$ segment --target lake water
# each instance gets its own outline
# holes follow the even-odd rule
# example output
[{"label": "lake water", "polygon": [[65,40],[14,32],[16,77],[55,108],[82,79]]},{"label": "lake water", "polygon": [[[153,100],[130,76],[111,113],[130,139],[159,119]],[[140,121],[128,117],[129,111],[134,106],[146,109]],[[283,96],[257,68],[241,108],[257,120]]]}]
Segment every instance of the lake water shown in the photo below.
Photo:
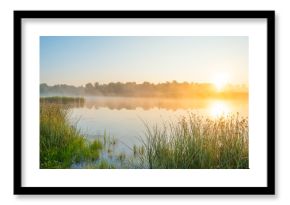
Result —
[{"label": "lake water", "polygon": [[246,99],[226,100],[211,100],[181,99],[140,98],[118,97],[90,97],[85,99],[84,105],[80,107],[75,107],[71,109],[70,118],[70,122],[86,136],[91,140],[98,138],[102,138],[105,134],[116,140],[114,152],[128,155],[132,154],[132,147],[135,145],[141,145],[141,141],[140,138],[144,138],[144,133],[145,129],[144,122],[150,126],[153,125],[161,125],[167,122],[176,122],[183,116],[193,113],[207,117],[214,118],[223,115],[234,114],[238,112],[240,116],[248,117],[248,102]]}]

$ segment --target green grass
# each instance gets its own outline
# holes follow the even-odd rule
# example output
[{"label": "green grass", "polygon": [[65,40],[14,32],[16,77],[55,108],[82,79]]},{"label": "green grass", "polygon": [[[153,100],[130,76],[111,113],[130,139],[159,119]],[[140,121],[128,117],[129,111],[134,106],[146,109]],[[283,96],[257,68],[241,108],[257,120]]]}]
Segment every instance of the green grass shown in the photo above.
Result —
[{"label": "green grass", "polygon": [[54,103],[46,103],[42,102],[40,105],[40,168],[48,169],[49,168],[70,168],[73,163],[77,163],[83,161],[94,161],[98,159],[102,148],[102,144],[97,140],[90,142],[86,140],[84,136],[83,136],[72,126],[68,123],[68,119],[69,110],[61,105]]},{"label": "green grass", "polygon": [[248,169],[248,120],[235,115],[225,117],[221,117],[217,119],[203,118],[197,115],[189,114],[189,116],[182,118],[177,124],[170,123],[164,124],[164,127],[153,126],[151,127],[145,123],[146,129],[146,139],[142,141],[143,145],[144,151],[135,151],[135,154],[138,154],[139,161],[141,167],[156,169]]},{"label": "green grass", "polygon": [[76,104],[83,105],[85,101],[86,100],[82,97],[74,97],[58,96],[55,96],[51,97],[41,97],[40,100],[41,103],[52,103],[64,105],[70,104],[74,104],[74,105]]}]

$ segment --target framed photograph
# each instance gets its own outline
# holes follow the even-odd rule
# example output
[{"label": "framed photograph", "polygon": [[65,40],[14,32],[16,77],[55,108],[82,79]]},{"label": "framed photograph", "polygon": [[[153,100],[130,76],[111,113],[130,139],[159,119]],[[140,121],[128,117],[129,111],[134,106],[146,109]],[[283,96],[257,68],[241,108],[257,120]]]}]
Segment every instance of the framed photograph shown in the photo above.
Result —
[{"label": "framed photograph", "polygon": [[275,17],[275,11],[14,11],[14,194],[199,194],[275,194]]}]

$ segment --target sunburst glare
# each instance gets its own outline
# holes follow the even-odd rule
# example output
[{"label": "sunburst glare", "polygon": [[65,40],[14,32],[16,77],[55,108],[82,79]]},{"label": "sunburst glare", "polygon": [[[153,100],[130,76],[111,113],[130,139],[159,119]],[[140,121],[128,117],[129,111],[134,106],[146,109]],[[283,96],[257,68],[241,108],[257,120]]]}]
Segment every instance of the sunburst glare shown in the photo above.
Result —
[{"label": "sunburst glare", "polygon": [[215,86],[218,91],[222,91],[228,82],[228,76],[225,74],[219,74],[215,76],[213,82]]}]

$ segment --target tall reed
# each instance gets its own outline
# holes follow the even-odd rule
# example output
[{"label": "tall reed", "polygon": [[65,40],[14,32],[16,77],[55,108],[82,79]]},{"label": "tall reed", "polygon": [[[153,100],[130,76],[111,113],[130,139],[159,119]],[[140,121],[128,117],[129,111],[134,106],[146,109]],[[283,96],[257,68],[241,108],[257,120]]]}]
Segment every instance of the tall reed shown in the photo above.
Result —
[{"label": "tall reed", "polygon": [[163,127],[157,126],[150,126],[145,123],[146,131],[146,137],[143,141],[143,146],[145,152],[138,154],[139,162],[141,162],[143,167],[155,169],[241,169],[249,168],[248,161],[248,122],[247,118],[241,118],[238,113],[235,115],[213,119],[209,118],[204,118],[200,116],[192,114],[182,118],[178,123],[166,123]]}]

